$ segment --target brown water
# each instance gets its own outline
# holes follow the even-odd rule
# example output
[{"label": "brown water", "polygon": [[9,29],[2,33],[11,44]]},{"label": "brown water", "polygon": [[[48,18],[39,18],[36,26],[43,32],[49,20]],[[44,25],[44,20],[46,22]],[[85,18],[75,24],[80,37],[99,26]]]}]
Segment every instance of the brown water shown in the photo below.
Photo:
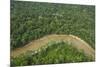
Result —
[{"label": "brown water", "polygon": [[11,57],[16,57],[28,51],[35,50],[37,50],[43,46],[47,45],[48,42],[53,41],[62,41],[66,42],[71,43],[71,45],[79,50],[82,50],[86,55],[91,56],[94,58],[95,56],[95,52],[93,48],[87,43],[81,39],[76,36],[72,35],[61,35],[51,34],[53,35],[48,35],[36,40],[34,40],[31,42],[22,47],[14,49],[15,50],[11,51]]}]

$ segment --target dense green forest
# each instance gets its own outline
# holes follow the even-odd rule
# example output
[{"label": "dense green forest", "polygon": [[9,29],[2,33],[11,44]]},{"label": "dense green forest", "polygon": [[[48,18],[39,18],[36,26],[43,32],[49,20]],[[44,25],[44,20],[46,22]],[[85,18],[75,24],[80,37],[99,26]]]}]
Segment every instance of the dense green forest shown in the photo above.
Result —
[{"label": "dense green forest", "polygon": [[[11,1],[11,49],[12,49],[23,46],[33,40],[37,39],[46,35],[53,34],[70,34],[75,35],[79,37],[87,42],[94,48],[95,48],[95,17],[95,6],[81,5],[62,4],[46,3],[30,2],[13,1]],[[37,54],[36,58],[38,56]],[[34,61],[33,59],[32,61]],[[52,59],[51,61],[53,61]]]},{"label": "dense green forest", "polygon": [[[71,34],[79,37],[88,43],[95,49],[95,6],[85,5],[64,4],[48,3],[33,2],[15,1],[11,0],[11,36],[10,35],[11,41],[11,50],[15,49],[16,48],[21,47],[30,42],[33,40],[35,40],[47,35],[52,34],[62,34],[67,35]],[[39,50],[35,51],[27,51],[26,53],[14,58],[12,56],[11,59],[11,66],[29,65],[45,64],[62,63],[79,62],[85,62],[94,61],[94,59],[92,57],[85,55],[83,51],[79,51],[75,48],[73,47],[68,43],[66,43],[62,41],[58,42],[59,41],[55,42],[50,42],[46,45],[48,46],[41,47]]]},{"label": "dense green forest", "polygon": [[12,59],[11,62],[11,66],[16,66],[14,65],[18,66],[22,65],[20,66],[27,65],[36,65],[40,64],[38,65],[43,64],[52,64],[56,63],[54,64],[63,63],[68,63],[72,62],[71,63],[80,62],[84,62],[88,61],[86,62],[93,61],[92,57],[89,57],[85,55],[81,50],[80,52],[75,48],[73,47],[69,44],[62,41],[54,42],[56,41],[52,42],[54,41],[50,42],[47,44],[47,46],[40,48],[37,52],[35,51],[29,51],[25,54],[23,55],[19,55],[21,56]]}]

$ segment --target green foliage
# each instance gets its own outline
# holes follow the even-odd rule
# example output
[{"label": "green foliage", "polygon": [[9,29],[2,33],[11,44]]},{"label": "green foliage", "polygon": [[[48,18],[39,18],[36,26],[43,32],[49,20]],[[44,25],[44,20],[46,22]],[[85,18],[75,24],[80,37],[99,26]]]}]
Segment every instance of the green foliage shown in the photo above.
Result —
[{"label": "green foliage", "polygon": [[53,34],[70,34],[75,35],[81,38],[87,42],[94,48],[95,40],[95,11],[95,7],[93,6],[74,5],[66,4],[60,4],[44,3],[29,2],[13,1],[11,3],[11,48],[14,48],[22,46],[28,43],[32,40],[33,40],[37,39],[46,35]]},{"label": "green foliage", "polygon": [[39,51],[36,53],[34,53],[34,51],[29,53],[28,51],[27,53],[16,58],[12,58],[11,65],[14,66],[20,65],[18,66],[23,65],[30,65],[45,64],[50,64],[57,63],[55,64],[62,63],[66,63],[81,62],[92,61],[94,60],[90,57],[86,56],[85,55],[82,51],[78,51],[77,49],[73,47],[69,44],[61,41],[62,42],[51,42],[47,44],[49,46],[44,46],[48,48],[43,49],[45,48],[43,47],[42,46],[41,51]]}]

